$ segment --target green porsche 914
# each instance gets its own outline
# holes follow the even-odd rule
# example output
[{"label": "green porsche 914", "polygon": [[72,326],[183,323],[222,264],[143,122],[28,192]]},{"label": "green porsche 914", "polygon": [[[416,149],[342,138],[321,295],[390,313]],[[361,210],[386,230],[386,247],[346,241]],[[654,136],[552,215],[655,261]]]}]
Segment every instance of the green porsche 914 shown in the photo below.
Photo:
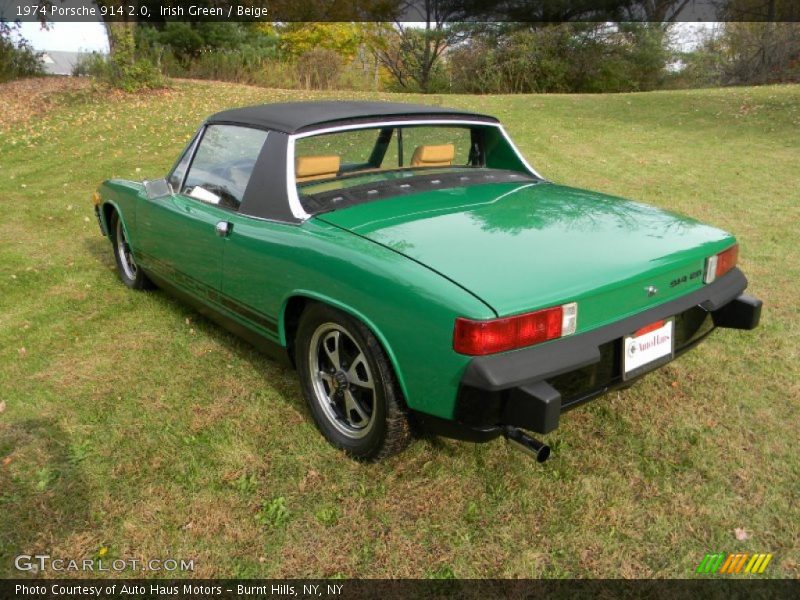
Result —
[{"label": "green porsche 914", "polygon": [[477,442],[503,436],[545,461],[550,449],[524,431],[547,433],[558,427],[561,413],[636,379],[692,348],[716,327],[751,329],[758,325],[762,302],[743,293],[748,281],[736,266],[738,245],[732,234],[644,204],[548,182],[527,163],[495,117],[440,107],[382,102],[302,102],[260,105],[224,111],[207,118],[164,179],[141,182],[108,179],[93,196],[101,231],[111,239],[120,277],[129,288],[161,287],[188,301],[202,313],[297,369],[311,414],[327,440],[357,459],[377,460],[402,450],[419,430]]}]

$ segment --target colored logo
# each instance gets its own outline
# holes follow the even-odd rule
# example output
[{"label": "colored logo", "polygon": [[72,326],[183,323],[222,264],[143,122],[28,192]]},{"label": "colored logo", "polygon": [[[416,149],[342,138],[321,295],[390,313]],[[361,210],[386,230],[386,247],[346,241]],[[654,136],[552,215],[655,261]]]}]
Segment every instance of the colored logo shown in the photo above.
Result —
[{"label": "colored logo", "polygon": [[746,573],[759,574],[763,573],[774,555],[772,554],[758,553],[754,554],[746,553],[736,553],[732,554],[720,553],[715,553],[711,554],[706,554],[696,570],[697,573],[741,574]]}]

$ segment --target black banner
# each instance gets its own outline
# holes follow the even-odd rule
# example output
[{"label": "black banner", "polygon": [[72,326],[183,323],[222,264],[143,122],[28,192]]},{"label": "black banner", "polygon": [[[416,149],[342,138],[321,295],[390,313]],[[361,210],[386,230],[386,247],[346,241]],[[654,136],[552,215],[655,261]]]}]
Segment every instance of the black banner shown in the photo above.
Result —
[{"label": "black banner", "polygon": [[209,598],[232,599],[264,598],[310,600],[361,600],[372,599],[387,600],[460,598],[465,600],[561,598],[572,600],[592,600],[638,598],[681,599],[771,599],[778,600],[800,597],[800,581],[714,577],[694,580],[348,580],[137,580],[130,579],[104,580],[75,579],[63,580],[33,579],[0,581],[0,598],[65,600],[95,598],[129,599],[140,598],[205,599]]},{"label": "black banner", "polygon": [[180,0],[0,0],[0,19],[7,21],[49,22],[134,21],[156,23],[170,21],[354,22],[505,22],[630,21],[653,22],[674,21],[689,22],[750,21],[793,22],[800,21],[800,4],[794,0],[449,0],[191,0],[187,2]]}]

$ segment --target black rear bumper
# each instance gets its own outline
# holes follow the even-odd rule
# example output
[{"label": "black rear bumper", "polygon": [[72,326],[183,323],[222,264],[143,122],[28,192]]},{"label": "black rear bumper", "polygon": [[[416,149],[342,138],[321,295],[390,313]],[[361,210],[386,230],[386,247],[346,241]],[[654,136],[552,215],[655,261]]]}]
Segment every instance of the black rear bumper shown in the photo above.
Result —
[{"label": "black rear bumper", "polygon": [[510,425],[540,433],[548,433],[558,427],[561,413],[618,387],[630,385],[633,379],[623,380],[621,373],[622,337],[644,326],[664,318],[675,317],[675,356],[682,354],[704,339],[715,327],[753,330],[759,323],[762,304],[761,300],[742,294],[748,282],[739,269],[734,270],[701,289],[633,316],[595,330],[561,339],[542,345],[500,354],[473,358],[465,371],[460,384],[453,421],[448,422],[420,414],[423,425],[441,434],[463,439],[484,440],[500,435],[503,426]]}]

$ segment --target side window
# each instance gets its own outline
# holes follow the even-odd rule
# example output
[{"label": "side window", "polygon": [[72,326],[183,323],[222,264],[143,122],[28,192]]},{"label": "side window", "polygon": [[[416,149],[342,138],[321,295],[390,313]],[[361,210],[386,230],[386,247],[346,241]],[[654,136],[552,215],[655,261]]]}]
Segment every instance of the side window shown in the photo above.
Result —
[{"label": "side window", "polygon": [[267,136],[267,132],[247,127],[227,125],[211,125],[206,128],[188,172],[181,193],[207,203],[238,211],[257,159]]},{"label": "side window", "polygon": [[172,172],[169,176],[168,181],[173,192],[179,192],[181,183],[182,182],[192,156],[192,151],[195,145],[196,140],[193,138],[191,143],[185,150],[179,162],[175,166]]}]

